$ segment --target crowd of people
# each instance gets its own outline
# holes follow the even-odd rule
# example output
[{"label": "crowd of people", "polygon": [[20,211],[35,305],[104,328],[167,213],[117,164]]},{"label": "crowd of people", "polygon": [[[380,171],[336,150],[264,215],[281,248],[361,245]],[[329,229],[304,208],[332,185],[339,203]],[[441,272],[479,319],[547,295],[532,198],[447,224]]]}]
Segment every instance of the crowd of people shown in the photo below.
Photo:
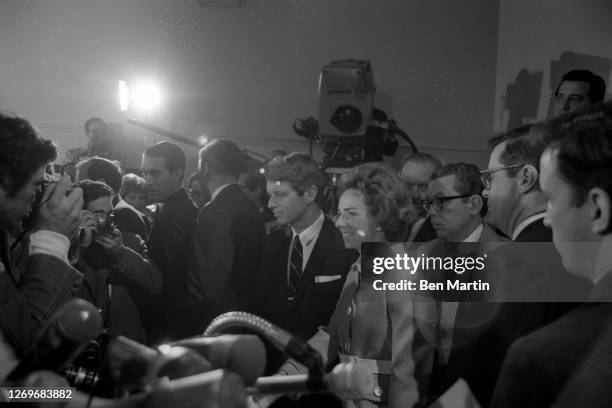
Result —
[{"label": "crowd of people", "polygon": [[[101,312],[104,330],[96,340],[99,356],[77,355],[72,365],[96,371],[111,340],[120,335],[149,346],[200,335],[216,315],[235,310],[251,312],[302,338],[321,354],[327,372],[339,363],[355,361],[366,367],[373,380],[358,398],[319,395],[250,397],[249,406],[356,406],[425,407],[444,397],[450,401],[477,401],[482,407],[605,406],[611,398],[608,378],[612,377],[612,136],[612,102],[604,102],[605,83],[589,71],[573,71],[565,75],[555,93],[555,117],[492,136],[487,169],[460,162],[445,163],[426,153],[410,153],[396,170],[379,163],[366,163],[347,170],[337,182],[338,205],[331,214],[321,203],[330,180],[311,156],[296,152],[279,155],[267,163],[263,174],[248,172],[243,151],[232,140],[211,140],[199,151],[198,172],[187,176],[185,152],[173,142],[160,142],[144,150],[139,174],[123,174],[120,164],[103,154],[107,145],[97,132],[105,123],[97,117],[87,122],[89,149],[69,152],[75,163],[56,176],[49,165],[57,159],[57,148],[25,119],[0,114],[0,384],[33,346],[46,323],[63,304],[76,297],[89,301]],[[446,243],[495,243],[497,257],[513,265],[503,270],[518,277],[535,302],[462,302],[399,291],[377,292],[371,282],[380,278],[364,270],[364,244],[386,243],[391,254],[413,251],[433,253]],[[267,374],[286,375],[308,372],[304,366],[268,346]],[[538,279],[553,276],[549,282],[570,288],[582,301],[552,301],[539,293]],[[106,384],[101,372],[99,395],[114,397],[113,384]],[[383,281],[401,278],[402,270],[382,276]],[[538,252],[517,253],[533,243]]]}]

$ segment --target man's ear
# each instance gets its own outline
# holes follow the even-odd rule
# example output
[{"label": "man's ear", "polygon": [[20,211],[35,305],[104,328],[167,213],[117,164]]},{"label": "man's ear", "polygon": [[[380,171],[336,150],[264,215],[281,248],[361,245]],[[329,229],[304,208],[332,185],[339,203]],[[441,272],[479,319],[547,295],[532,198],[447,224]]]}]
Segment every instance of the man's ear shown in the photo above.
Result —
[{"label": "man's ear", "polygon": [[539,173],[537,169],[532,165],[524,165],[519,171],[516,176],[517,184],[520,192],[527,193],[533,189],[537,185]]},{"label": "man's ear", "polygon": [[470,214],[475,215],[479,215],[483,207],[484,203],[483,197],[479,195],[471,195],[473,196],[469,197],[468,201],[470,205]]},{"label": "man's ear", "polygon": [[315,202],[318,192],[318,188],[314,185],[312,185],[305,189],[303,195],[309,203]]},{"label": "man's ear", "polygon": [[604,190],[600,188],[594,188],[588,192],[587,203],[591,205],[590,217],[592,224],[592,233],[599,235],[603,235],[611,232],[612,227],[610,224],[612,216],[612,204],[610,195]]}]

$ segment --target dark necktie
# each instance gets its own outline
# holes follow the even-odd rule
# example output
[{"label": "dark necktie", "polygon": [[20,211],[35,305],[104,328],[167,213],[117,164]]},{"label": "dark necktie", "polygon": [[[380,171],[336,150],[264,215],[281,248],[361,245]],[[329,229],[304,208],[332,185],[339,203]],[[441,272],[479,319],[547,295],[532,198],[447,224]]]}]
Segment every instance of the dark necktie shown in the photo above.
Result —
[{"label": "dark necktie", "polygon": [[298,235],[295,235],[292,241],[291,255],[289,269],[287,285],[287,299],[289,303],[292,303],[295,299],[302,274],[303,250],[301,242]]}]

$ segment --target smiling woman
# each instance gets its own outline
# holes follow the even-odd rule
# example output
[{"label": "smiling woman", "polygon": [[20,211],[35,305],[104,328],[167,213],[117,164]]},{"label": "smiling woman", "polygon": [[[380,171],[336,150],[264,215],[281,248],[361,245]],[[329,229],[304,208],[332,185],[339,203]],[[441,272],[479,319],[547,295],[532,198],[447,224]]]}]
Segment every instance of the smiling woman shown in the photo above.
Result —
[{"label": "smiling woman", "polygon": [[[369,386],[360,389],[360,398],[345,402],[346,406],[373,407],[383,406],[396,407],[411,407],[421,401],[416,378],[421,378],[422,357],[428,355],[429,346],[412,345],[417,325],[415,318],[413,300],[409,292],[391,293],[374,289],[374,278],[381,278],[361,270],[361,262],[359,258],[350,270],[328,326],[313,336],[309,342],[331,361],[338,359],[342,362],[356,362],[367,367],[372,380]],[[342,177],[340,183],[341,194],[336,225],[341,231],[346,247],[361,251],[361,244],[369,242],[385,242],[403,237],[413,218],[407,196],[402,183],[393,171],[379,164],[365,164],[356,167]],[[280,370],[287,374],[296,368],[288,363]],[[414,361],[417,354],[419,359],[418,364]]]}]

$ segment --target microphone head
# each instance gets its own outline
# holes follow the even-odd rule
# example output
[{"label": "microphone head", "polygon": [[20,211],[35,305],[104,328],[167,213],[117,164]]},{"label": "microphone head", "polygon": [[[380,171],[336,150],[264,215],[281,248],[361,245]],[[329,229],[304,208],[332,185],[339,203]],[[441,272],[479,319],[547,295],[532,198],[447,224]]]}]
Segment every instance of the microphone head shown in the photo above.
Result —
[{"label": "microphone head", "polygon": [[189,348],[196,351],[206,358],[217,369],[222,368],[238,374],[246,385],[252,385],[258,377],[262,376],[264,372],[266,364],[266,353],[264,345],[260,338],[256,335],[231,335],[227,334],[214,337],[207,337],[191,338],[178,341],[171,344],[174,346],[181,346]]},{"label": "microphone head", "polygon": [[102,329],[102,318],[93,304],[81,299],[72,299],[61,306],[41,329],[31,350],[25,354],[17,366],[12,370],[7,379],[12,381],[24,377],[30,372],[43,369],[58,370],[73,359],[89,341],[97,337]]},{"label": "microphone head", "polygon": [[[214,368],[208,360],[193,350],[184,347],[176,346],[171,347],[167,345],[162,345],[158,347],[160,353],[158,358],[150,369],[149,374],[151,379],[168,377],[170,380],[189,376],[210,371]],[[150,381],[153,383],[156,381]]]},{"label": "microphone head", "polygon": [[103,324],[101,315],[93,304],[82,299],[72,299],[58,309],[55,320],[55,332],[62,338],[77,343],[85,343],[97,337],[102,329]]}]

